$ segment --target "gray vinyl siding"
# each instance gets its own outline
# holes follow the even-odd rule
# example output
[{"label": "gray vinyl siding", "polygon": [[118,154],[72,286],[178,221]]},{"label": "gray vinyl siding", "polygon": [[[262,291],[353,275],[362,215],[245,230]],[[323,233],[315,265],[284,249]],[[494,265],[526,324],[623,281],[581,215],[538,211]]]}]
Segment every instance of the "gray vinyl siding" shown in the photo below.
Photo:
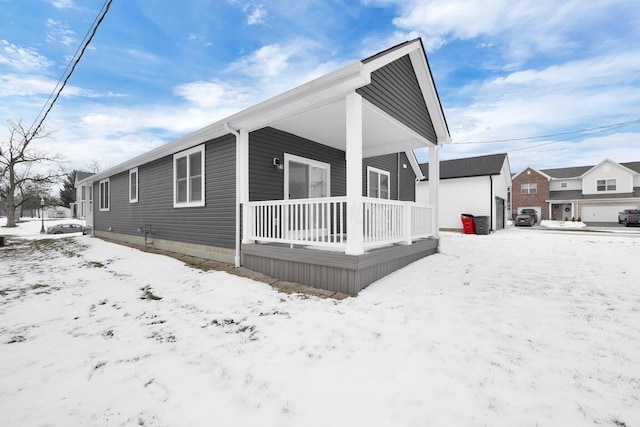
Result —
[{"label": "gray vinyl siding", "polygon": [[[405,153],[397,153],[367,158],[363,159],[363,195],[366,196],[368,183],[367,168],[369,166],[389,172],[390,176],[390,200],[415,201],[415,175],[410,165],[407,157]],[[400,181],[400,197],[398,197],[398,181]],[[404,164],[408,168],[403,168]]]},{"label": "gray vinyl siding", "polygon": [[435,130],[409,57],[407,55],[371,73],[372,75],[370,84],[356,90],[365,99],[433,143],[438,143]]},{"label": "gray vinyl siding", "polygon": [[[154,238],[182,242],[227,248],[235,248],[235,139],[231,134],[205,143],[205,206],[201,207],[173,208],[173,156],[168,156],[149,163],[138,166],[138,203],[129,203],[129,175],[128,171],[110,177],[111,195],[111,206],[108,212],[99,211],[98,206],[94,209],[95,217],[94,228],[99,231],[110,231],[117,233],[139,235],[138,228],[144,225],[151,225]],[[99,201],[99,184],[95,183],[94,191],[97,206]]]},{"label": "gray vinyl siding", "polygon": [[344,196],[346,192],[346,161],[344,152],[297,136],[292,134],[268,127],[252,132],[249,136],[249,195],[250,201],[278,200],[284,200],[284,170],[279,170],[273,166],[273,158],[278,158],[284,163],[284,153],[291,154],[331,164],[331,196]]},{"label": "gray vinyl siding", "polygon": [[[277,157],[283,162],[285,153],[291,154],[331,164],[331,196],[346,196],[346,161],[344,152],[273,128],[264,128],[249,135],[249,187],[250,201],[279,200],[284,199],[284,170],[279,170],[273,166],[273,158]],[[391,200],[398,200],[398,154],[390,154],[363,159],[363,195],[367,196],[367,165],[390,172]],[[408,201],[415,201],[415,176],[405,153],[400,153],[400,177],[401,187],[399,200]],[[402,164],[407,164],[407,169],[402,168]]]}]

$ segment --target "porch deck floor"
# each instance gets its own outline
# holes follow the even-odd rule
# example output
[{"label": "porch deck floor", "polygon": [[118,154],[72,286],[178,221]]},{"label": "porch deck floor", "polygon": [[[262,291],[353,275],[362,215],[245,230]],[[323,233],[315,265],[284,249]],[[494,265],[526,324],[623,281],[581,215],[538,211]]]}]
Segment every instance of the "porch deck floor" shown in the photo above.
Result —
[{"label": "porch deck floor", "polygon": [[373,248],[360,255],[347,255],[342,248],[339,252],[320,247],[310,247],[306,245],[293,245],[274,242],[242,244],[242,265],[252,270],[288,281],[352,295],[356,294],[371,283],[419,259],[438,252],[439,238],[426,238],[417,240],[410,245],[392,244],[383,247]]}]

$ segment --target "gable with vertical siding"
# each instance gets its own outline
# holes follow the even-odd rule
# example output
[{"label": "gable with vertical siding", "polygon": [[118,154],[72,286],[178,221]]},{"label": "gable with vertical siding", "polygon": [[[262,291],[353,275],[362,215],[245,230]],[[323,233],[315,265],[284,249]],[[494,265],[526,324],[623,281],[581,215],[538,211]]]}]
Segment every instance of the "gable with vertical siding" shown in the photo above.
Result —
[{"label": "gable with vertical siding", "polygon": [[371,76],[371,83],[356,90],[365,99],[434,144],[437,144],[437,136],[409,56],[405,56],[373,72]]}]

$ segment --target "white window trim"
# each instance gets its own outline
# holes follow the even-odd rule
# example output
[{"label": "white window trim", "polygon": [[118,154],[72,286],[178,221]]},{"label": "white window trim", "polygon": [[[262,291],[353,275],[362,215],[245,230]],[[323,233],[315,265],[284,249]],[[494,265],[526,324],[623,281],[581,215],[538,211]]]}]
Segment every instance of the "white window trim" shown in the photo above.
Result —
[{"label": "white window trim", "polygon": [[[139,177],[138,168],[134,168],[130,170],[129,171],[129,202],[132,203],[136,203],[138,202],[139,192]],[[136,198],[132,197],[131,191],[132,183],[132,175],[135,174],[135,183],[136,193],[135,197]]]},{"label": "white window trim", "polygon": [[[200,207],[205,206],[205,145],[203,144],[173,155],[173,204],[174,208],[193,207]],[[202,196],[200,201],[177,202],[177,170],[176,163],[178,159],[186,157],[198,152],[201,153],[201,182]],[[191,183],[190,179],[187,179],[187,193],[190,197],[191,191]],[[190,177],[190,162],[187,160],[187,177]]]},{"label": "white window trim", "polygon": [[374,172],[378,174],[378,198],[383,199],[380,196],[380,175],[386,175],[387,177],[388,188],[387,189],[387,196],[384,200],[390,200],[391,187],[390,176],[390,172],[384,170],[369,166],[367,166],[367,197],[372,197],[370,193],[370,181],[369,183],[370,176],[369,172]]},{"label": "white window trim", "polygon": [[[596,192],[602,193],[605,192],[616,192],[617,190],[617,178],[607,178],[603,179],[596,179]],[[600,181],[604,181],[604,185],[605,189],[603,190],[598,190],[598,182]],[[608,183],[609,181],[613,181],[614,185],[614,189],[611,190],[606,187],[609,187]]]},{"label": "white window trim", "polygon": [[289,200],[289,162],[293,161],[297,163],[301,163],[306,164],[313,167],[322,168],[327,171],[327,197],[331,197],[331,184],[330,179],[331,175],[330,164],[299,156],[291,154],[285,153],[284,156],[284,161],[285,165],[284,170],[284,196],[285,200]]},{"label": "white window trim", "polygon": [[[525,184],[521,184],[521,194],[526,194],[524,195],[531,194],[537,194],[537,183],[523,183]],[[532,187],[530,186],[535,185],[536,189],[536,191],[535,193],[531,192]],[[523,190],[526,185],[527,191],[528,192],[523,192]]]},{"label": "white window trim", "polygon": [[[107,178],[102,180],[99,183],[99,210],[102,211],[110,211],[110,205],[111,199],[110,192],[111,188],[110,184],[110,180],[111,179]],[[103,204],[104,199],[103,188],[103,184],[107,183],[107,202],[105,207]]]}]

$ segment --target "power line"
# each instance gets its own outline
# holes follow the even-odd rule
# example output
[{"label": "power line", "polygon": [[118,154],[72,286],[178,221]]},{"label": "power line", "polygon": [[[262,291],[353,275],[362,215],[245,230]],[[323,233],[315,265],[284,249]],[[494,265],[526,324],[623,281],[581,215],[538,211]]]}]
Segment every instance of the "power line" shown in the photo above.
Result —
[{"label": "power line", "polygon": [[[85,35],[80,45],[74,54],[51,94],[40,111],[29,130],[31,135],[37,134],[47,116],[60,96],[61,93],[92,40],[111,6],[112,0],[106,0],[96,18]],[[38,125],[33,127],[40,117]],[[46,107],[46,112],[42,113]],[[62,84],[59,83],[63,80]],[[63,81],[65,74],[66,76]]]},{"label": "power line", "polygon": [[[538,139],[559,136],[577,134],[583,134],[588,131],[587,135],[595,133],[599,133],[618,128],[629,126],[636,124],[640,124],[640,119],[636,120],[608,125],[572,131],[544,135],[524,137],[517,138],[503,139],[479,141],[468,141],[452,143],[452,145],[461,144],[487,144],[492,143],[513,142]],[[573,137],[564,139],[563,140],[571,139],[584,135],[577,135]],[[548,142],[542,145],[550,144]]]}]

